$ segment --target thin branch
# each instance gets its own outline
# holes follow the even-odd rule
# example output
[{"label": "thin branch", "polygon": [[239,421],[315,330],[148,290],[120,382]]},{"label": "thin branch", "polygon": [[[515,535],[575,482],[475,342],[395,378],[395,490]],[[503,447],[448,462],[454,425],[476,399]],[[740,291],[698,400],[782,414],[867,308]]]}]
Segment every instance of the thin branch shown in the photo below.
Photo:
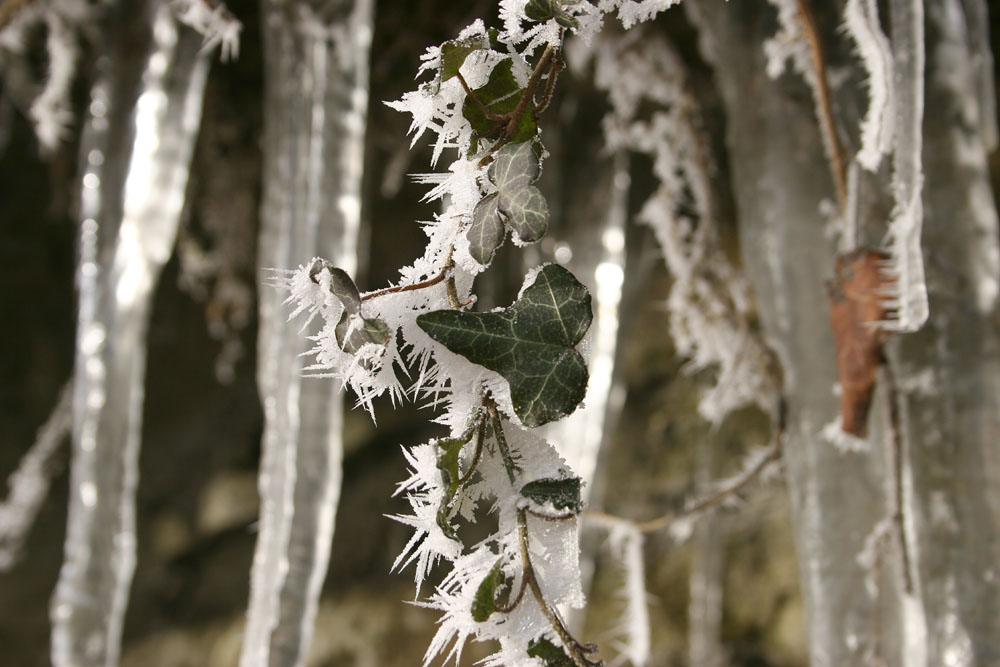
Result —
[{"label": "thin branch", "polygon": [[516,475],[515,471],[516,467],[503,431],[502,424],[495,403],[492,399],[487,399],[487,408],[491,421],[493,427],[494,435],[497,441],[502,460],[512,487],[516,485]]},{"label": "thin branch", "polygon": [[590,662],[584,655],[592,652],[596,649],[589,645],[583,645],[571,635],[556,610],[551,607],[546,600],[535,575],[531,561],[528,541],[527,522],[525,510],[518,510],[518,519],[519,539],[523,565],[524,578],[539,606],[551,625],[576,667],[592,667]]},{"label": "thin branch", "polygon": [[843,215],[847,209],[847,196],[846,173],[842,151],[835,128],[830,94],[827,77],[825,61],[817,25],[807,0],[796,0],[800,15],[812,56],[814,72],[817,82],[817,111],[820,118],[821,129],[830,152],[830,168],[837,194],[840,210]]},{"label": "thin branch", "polygon": [[785,401],[784,397],[779,397],[772,433],[772,439],[768,448],[759,461],[715,492],[694,502],[679,512],[673,512],[645,522],[636,522],[596,510],[586,510],[583,514],[583,518],[608,525],[627,524],[645,534],[657,532],[666,528],[678,521],[696,516],[707,510],[717,506],[739,493],[752,482],[759,478],[771,463],[778,461],[781,457],[787,419]]},{"label": "thin branch", "polygon": [[390,294],[412,291],[428,288],[438,284],[448,279],[451,271],[454,267],[454,263],[449,259],[440,273],[436,276],[430,279],[416,284],[396,286],[384,289],[362,296],[361,300],[366,301]]},{"label": "thin branch", "polygon": [[472,460],[469,467],[464,476],[459,479],[457,483],[457,488],[461,489],[470,480],[476,469],[481,458],[485,437],[486,415],[482,415],[477,429],[475,449]]},{"label": "thin branch", "polygon": [[565,62],[562,57],[561,49],[556,51],[546,82],[546,87],[541,101],[536,104],[535,113],[536,118],[542,114],[548,107],[551,101],[556,82],[560,72],[565,66]]},{"label": "thin branch", "polygon": [[486,117],[495,122],[502,123],[507,120],[507,114],[498,114],[493,111],[482,101],[474,93],[469,86],[461,72],[457,72],[457,77],[461,84],[468,98],[470,98],[483,113]]}]

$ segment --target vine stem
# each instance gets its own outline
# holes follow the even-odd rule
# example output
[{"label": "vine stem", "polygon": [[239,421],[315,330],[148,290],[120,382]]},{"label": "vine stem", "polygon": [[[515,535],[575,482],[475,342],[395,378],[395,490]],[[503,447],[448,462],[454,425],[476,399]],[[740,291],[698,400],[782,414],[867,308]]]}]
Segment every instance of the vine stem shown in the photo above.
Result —
[{"label": "vine stem", "polygon": [[817,82],[817,112],[819,116],[822,133],[829,151],[830,168],[837,194],[840,213],[845,214],[847,210],[847,193],[846,174],[842,150],[836,133],[826,69],[826,65],[816,21],[807,0],[796,0],[812,57],[814,72]]},{"label": "vine stem", "polygon": [[[527,521],[528,510],[520,508],[517,512],[520,551],[522,559],[522,579],[521,588],[513,602],[497,610],[510,612],[521,601],[526,586],[530,591],[575,665],[579,667],[590,667],[591,663],[583,655],[592,651],[589,646],[582,645],[569,632],[556,610],[548,604],[535,574],[530,555]],[[503,463],[512,486],[516,486],[516,466],[504,433],[499,413],[493,400],[484,398]]]}]

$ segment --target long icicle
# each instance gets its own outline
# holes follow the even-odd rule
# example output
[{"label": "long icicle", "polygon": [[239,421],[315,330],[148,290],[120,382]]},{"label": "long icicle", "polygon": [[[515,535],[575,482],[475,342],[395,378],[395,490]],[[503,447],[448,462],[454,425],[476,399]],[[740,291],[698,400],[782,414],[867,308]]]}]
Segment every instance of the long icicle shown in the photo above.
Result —
[{"label": "long icicle", "polygon": [[[121,634],[135,562],[135,493],[137,484],[146,355],[146,340],[152,295],[162,267],[170,257],[183,204],[192,151],[199,125],[208,64],[199,35],[179,32],[168,7],[150,2],[144,11],[110,10],[110,52],[99,61],[100,76],[93,88],[83,146],[80,255],[78,269],[79,306],[73,416],[72,461],[65,559],[51,604],[53,665],[61,666],[112,666],[118,663]],[[141,78],[134,82],[121,51],[134,46],[143,29],[149,33]]]},{"label": "long icicle", "polygon": [[[266,77],[265,106],[265,187],[258,260],[263,267],[288,268],[319,254],[333,258],[336,265],[352,273],[356,269],[365,117],[368,95],[368,55],[372,32],[372,1],[339,2],[322,18],[311,13],[307,4],[263,0]],[[251,595],[240,666],[245,667],[303,665],[311,642],[320,591],[327,569],[341,480],[343,392],[332,382],[303,378],[302,354],[310,344],[300,331],[284,323],[281,292],[264,287],[260,295],[260,325],[258,379],[265,419],[259,487],[262,501],[260,527],[251,576]]]}]

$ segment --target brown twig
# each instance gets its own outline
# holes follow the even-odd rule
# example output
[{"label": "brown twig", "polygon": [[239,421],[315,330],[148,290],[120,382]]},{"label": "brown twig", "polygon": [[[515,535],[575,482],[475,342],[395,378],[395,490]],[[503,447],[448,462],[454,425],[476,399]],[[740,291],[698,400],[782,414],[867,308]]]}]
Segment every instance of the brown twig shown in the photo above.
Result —
[{"label": "brown twig", "polygon": [[546,82],[545,90],[541,101],[536,104],[535,109],[535,117],[540,116],[548,107],[551,101],[555,86],[559,73],[565,66],[565,62],[562,57],[561,49],[558,49],[552,63]]},{"label": "brown twig", "polygon": [[797,4],[812,56],[815,77],[817,81],[816,94],[818,99],[816,101],[822,134],[829,150],[830,168],[837,194],[841,214],[845,214],[847,209],[847,195],[846,174],[842,151],[835,128],[831,100],[827,77],[825,61],[817,25],[807,0],[797,0]]}]

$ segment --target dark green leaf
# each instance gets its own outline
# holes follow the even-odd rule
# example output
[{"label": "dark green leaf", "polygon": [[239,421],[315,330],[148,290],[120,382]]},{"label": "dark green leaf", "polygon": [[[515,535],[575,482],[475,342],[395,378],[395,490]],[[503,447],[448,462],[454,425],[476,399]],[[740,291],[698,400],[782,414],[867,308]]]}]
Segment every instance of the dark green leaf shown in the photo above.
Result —
[{"label": "dark green leaf", "polygon": [[504,216],[508,225],[525,242],[534,242],[540,240],[547,231],[548,213],[547,203],[544,197],[538,189],[530,185],[514,189],[501,191],[497,208]]},{"label": "dark green leaf", "polygon": [[544,267],[515,303],[501,312],[477,313],[450,310],[427,313],[417,317],[417,324],[436,341],[473,362],[500,373],[509,384],[515,412],[525,426],[534,427],[550,422],[572,412],[584,398],[588,376],[587,368],[583,358],[573,347],[582,339],[592,321],[591,298],[585,287],[565,268],[555,264]]},{"label": "dark green leaf", "polygon": [[470,245],[470,253],[475,260],[484,266],[489,265],[496,251],[504,241],[505,231],[497,210],[498,196],[494,194],[483,198],[476,206],[473,212],[473,220],[467,234]]},{"label": "dark green leaf", "polygon": [[[496,65],[490,75],[489,79],[485,85],[473,91],[477,99],[495,114],[500,115],[507,114],[516,109],[522,90],[512,73],[512,60],[506,59]],[[463,115],[470,123],[474,132],[473,150],[477,148],[479,137],[493,130],[499,122],[489,118],[474,100],[466,98],[462,111]],[[513,141],[525,141],[535,136],[537,132],[537,124],[531,109],[524,116],[519,127],[515,131]]]},{"label": "dark green leaf", "polygon": [[477,622],[485,622],[497,608],[495,597],[498,588],[503,583],[504,579],[502,568],[502,559],[499,559],[477,589],[471,610],[473,619]]},{"label": "dark green leaf", "polygon": [[525,7],[525,14],[529,20],[537,22],[545,21],[555,18],[558,24],[566,28],[579,28],[579,22],[562,8],[562,4],[576,4],[576,0],[571,0],[564,2],[557,0],[530,0]]},{"label": "dark green leaf", "polygon": [[562,479],[545,478],[532,481],[524,485],[520,491],[521,495],[541,505],[550,505],[557,510],[568,510],[574,513],[578,513],[582,510],[581,491],[581,479],[576,477]]},{"label": "dark green leaf", "polygon": [[[545,637],[543,636],[529,641],[527,654],[531,657],[542,659],[547,667],[576,667],[576,663],[564,651],[561,647],[557,646]],[[585,657],[581,656],[584,664],[590,667],[601,667],[602,661],[593,661]]]},{"label": "dark green leaf", "polygon": [[544,661],[546,667],[575,667],[573,660],[560,648],[544,637],[530,640],[527,653],[531,657],[538,658]]}]

